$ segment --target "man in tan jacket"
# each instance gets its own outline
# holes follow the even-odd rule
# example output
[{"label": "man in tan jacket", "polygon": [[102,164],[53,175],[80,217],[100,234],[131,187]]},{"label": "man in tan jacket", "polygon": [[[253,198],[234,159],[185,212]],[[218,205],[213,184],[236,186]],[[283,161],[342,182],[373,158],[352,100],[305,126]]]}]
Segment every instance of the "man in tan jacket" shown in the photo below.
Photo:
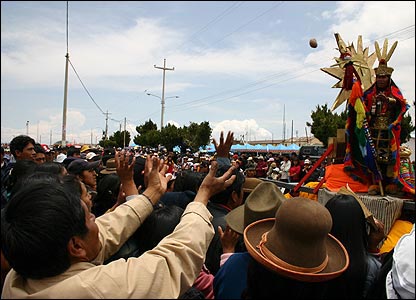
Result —
[{"label": "man in tan jacket", "polygon": [[101,264],[119,249],[123,244],[136,230],[153,210],[153,206],[166,190],[169,176],[165,176],[165,171],[159,158],[148,156],[146,160],[147,189],[139,196],[133,180],[134,157],[130,164],[128,155],[124,151],[116,153],[117,172],[128,200],[112,212],[95,219],[77,193],[68,194],[60,184],[51,184],[51,180],[32,179],[11,199],[1,216],[1,234],[2,250],[12,269],[7,275],[3,289],[2,298],[170,298],[177,298],[190,288],[200,272],[208,246],[214,234],[211,222],[212,217],[206,207],[209,197],[231,185],[236,176],[231,176],[233,166],[221,177],[216,178],[217,162],[212,162],[210,171],[202,183],[193,202],[188,205],[182,216],[181,221],[173,233],[166,237],[153,249],[138,257],[117,260],[106,265]]}]

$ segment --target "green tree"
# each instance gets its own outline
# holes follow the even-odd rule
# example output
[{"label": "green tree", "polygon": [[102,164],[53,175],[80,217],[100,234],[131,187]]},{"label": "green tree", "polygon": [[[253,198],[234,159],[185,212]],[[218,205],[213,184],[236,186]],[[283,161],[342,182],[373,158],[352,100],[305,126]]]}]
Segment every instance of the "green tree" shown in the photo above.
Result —
[{"label": "green tree", "polygon": [[157,147],[157,146],[160,142],[160,133],[157,129],[157,124],[153,123],[151,119],[147,120],[143,125],[136,126],[136,130],[138,133],[137,137],[136,135],[133,140],[135,144],[143,146]]},{"label": "green tree", "polygon": [[170,124],[169,124],[162,128],[160,135],[160,143],[167,148],[168,151],[172,151],[174,147],[181,144],[182,140],[182,131],[174,125]]},{"label": "green tree", "polygon": [[[108,139],[115,141],[116,143],[116,147],[120,147],[123,148],[124,146],[128,146],[130,143],[131,138],[130,137],[130,132],[126,131],[117,131]],[[125,140],[124,139],[125,136]],[[125,141],[125,143],[123,142]]]},{"label": "green tree", "polygon": [[114,140],[108,139],[104,139],[103,137],[103,139],[99,141],[99,145],[104,148],[111,148],[116,147],[116,142]]},{"label": "green tree", "polygon": [[313,122],[311,123],[307,122],[307,126],[311,127],[311,133],[324,144],[326,148],[328,145],[328,138],[337,136],[337,129],[345,128],[347,117],[346,111],[342,112],[339,116],[337,113],[333,113],[328,107],[326,103],[324,106],[317,105],[316,110],[312,111],[311,118]]},{"label": "green tree", "polygon": [[190,123],[189,127],[183,126],[182,128],[178,128],[170,123],[161,130],[162,131],[157,130],[157,125],[149,119],[145,124],[135,127],[138,134],[133,140],[136,144],[147,147],[146,146],[157,148],[159,145],[164,146],[170,151],[172,151],[174,147],[179,145],[182,148],[187,147],[191,147],[194,151],[198,150],[200,146],[204,146],[209,143],[212,130],[208,122],[206,121],[199,124],[191,122]]},{"label": "green tree", "polygon": [[197,151],[200,147],[209,144],[212,131],[211,126],[210,128],[209,122],[206,121],[199,124],[191,121],[189,127],[183,127],[183,138],[184,144],[192,148],[193,151]]}]

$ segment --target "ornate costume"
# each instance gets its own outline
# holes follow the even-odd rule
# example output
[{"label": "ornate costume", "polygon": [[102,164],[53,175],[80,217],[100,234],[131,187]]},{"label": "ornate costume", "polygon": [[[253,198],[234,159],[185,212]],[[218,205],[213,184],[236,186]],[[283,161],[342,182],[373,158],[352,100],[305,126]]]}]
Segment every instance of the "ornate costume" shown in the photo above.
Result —
[{"label": "ornate costume", "polygon": [[[400,90],[391,78],[393,68],[387,66],[387,62],[391,57],[398,43],[394,43],[389,52],[387,52],[388,44],[387,38],[384,42],[382,52],[377,42],[375,42],[376,53],[368,55],[368,48],[363,50],[361,36],[358,39],[358,51],[355,50],[354,45],[346,46],[339,34],[335,34],[340,53],[340,58],[336,58],[337,64],[329,68],[320,69],[341,80],[333,87],[340,87],[341,91],[332,106],[332,111],[346,100],[348,116],[346,127],[347,142],[346,147],[346,154],[344,160],[344,170],[353,178],[374,188],[371,184],[378,184],[383,196],[383,186],[393,185],[398,186],[400,190],[411,194],[415,194],[414,186],[405,181],[400,174],[400,155],[399,151],[400,143],[401,121],[409,107]],[[375,82],[374,75],[385,78],[386,82],[384,87]],[[377,55],[379,66],[373,70],[372,65]]]}]

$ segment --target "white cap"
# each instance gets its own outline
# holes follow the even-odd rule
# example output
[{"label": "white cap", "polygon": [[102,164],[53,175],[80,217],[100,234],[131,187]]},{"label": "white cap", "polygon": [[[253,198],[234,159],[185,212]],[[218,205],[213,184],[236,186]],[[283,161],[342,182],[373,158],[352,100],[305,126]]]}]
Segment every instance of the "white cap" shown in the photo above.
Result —
[{"label": "white cap", "polygon": [[387,299],[414,299],[415,295],[415,225],[414,223],[412,229],[409,234],[404,234],[399,240],[394,248],[393,257],[393,263],[391,271],[387,274],[386,281],[386,287]]},{"label": "white cap", "polygon": [[304,162],[304,164],[310,164],[311,163],[309,159],[305,159]]},{"label": "white cap", "polygon": [[63,153],[59,153],[61,154],[58,154],[55,160],[55,162],[61,163],[68,157]]},{"label": "white cap", "polygon": [[87,160],[91,160],[91,159],[96,156],[98,155],[93,152],[90,152],[86,154],[86,158]]},{"label": "white cap", "polygon": [[273,159],[272,157],[268,159],[268,162],[274,162],[274,157]]}]

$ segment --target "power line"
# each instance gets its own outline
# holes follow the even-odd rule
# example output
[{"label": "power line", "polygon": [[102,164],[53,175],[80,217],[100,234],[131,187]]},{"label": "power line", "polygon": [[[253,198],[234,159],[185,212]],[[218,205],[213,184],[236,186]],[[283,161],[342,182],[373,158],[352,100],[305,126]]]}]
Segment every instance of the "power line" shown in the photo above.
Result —
[{"label": "power line", "polygon": [[278,3],[270,8],[269,8],[255,17],[250,20],[239,27],[233,31],[224,36],[218,40],[210,44],[212,45],[210,46],[214,45],[228,37],[250,24],[259,18],[273,10],[275,8],[283,4],[285,2],[283,1],[282,1]]},{"label": "power line", "polygon": [[80,82],[84,89],[87,93],[90,98],[97,107],[101,112],[102,114],[106,114],[99,106],[95,101],[84,84],[81,79],[72,63],[69,59],[68,57],[68,59],[72,68]]},{"label": "power line", "polygon": [[[283,80],[255,89],[250,90],[242,93],[217,100],[211,101],[202,101],[212,98],[226,94],[228,94],[234,91],[241,91],[241,89],[247,89],[248,86],[255,86],[261,83],[269,81],[272,77],[280,77],[286,75],[296,74],[297,71],[291,72],[293,71],[282,72],[274,74],[268,76],[264,79],[250,83],[238,88],[221,92],[214,95],[209,96],[195,100],[187,101],[189,102],[174,104],[169,108],[177,106],[183,107],[183,105],[189,105],[193,107],[197,107],[205,105],[208,105],[222,101],[228,100],[240,96],[244,95],[263,89],[267,88],[271,86],[303,76],[320,70],[321,65],[315,64],[307,67],[317,67],[318,69],[299,74],[292,77],[288,79]],[[392,39],[396,36],[399,36],[404,33],[410,32],[413,26],[413,32],[415,25],[411,25],[386,35],[378,38],[379,39],[386,36],[391,36]],[[412,36],[405,39],[405,40],[414,37],[414,32]],[[371,42],[373,42],[378,39],[376,39]],[[178,111],[177,109],[172,111]],[[200,102],[199,104],[196,102]]]},{"label": "power line", "polygon": [[190,35],[191,36],[177,48],[175,52],[177,52],[177,50],[181,48],[191,40],[195,36],[206,30],[209,26],[210,25],[216,23],[224,17],[230,11],[235,9],[242,5],[243,4],[242,0],[239,4],[238,1],[234,3],[222,12],[200,29],[194,33]]}]

